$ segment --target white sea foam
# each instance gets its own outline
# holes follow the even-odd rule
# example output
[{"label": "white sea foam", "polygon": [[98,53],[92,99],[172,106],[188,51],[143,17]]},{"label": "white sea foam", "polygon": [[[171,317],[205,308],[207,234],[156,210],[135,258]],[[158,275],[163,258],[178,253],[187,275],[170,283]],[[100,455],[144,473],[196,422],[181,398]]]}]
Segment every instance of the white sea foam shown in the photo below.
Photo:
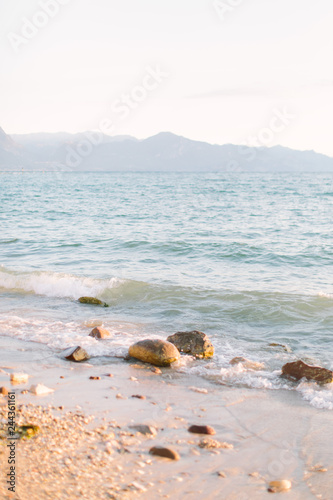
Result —
[{"label": "white sea foam", "polygon": [[114,277],[109,279],[94,279],[85,277],[81,277],[69,274],[48,272],[16,273],[8,271],[3,268],[0,271],[0,287],[10,290],[20,290],[50,297],[67,297],[77,299],[81,296],[87,295],[92,296],[99,296],[106,290],[121,285],[124,281]]}]

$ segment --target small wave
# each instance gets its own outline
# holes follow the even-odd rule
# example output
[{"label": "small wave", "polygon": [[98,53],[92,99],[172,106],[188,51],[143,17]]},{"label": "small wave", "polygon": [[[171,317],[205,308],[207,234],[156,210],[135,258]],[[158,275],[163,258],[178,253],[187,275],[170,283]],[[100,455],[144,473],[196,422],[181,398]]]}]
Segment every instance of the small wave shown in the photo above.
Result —
[{"label": "small wave", "polygon": [[20,240],[17,238],[12,238],[14,239],[6,240],[0,240],[0,244],[9,244],[18,242]]},{"label": "small wave", "polygon": [[26,272],[19,273],[2,268],[0,271],[0,287],[9,290],[13,291],[33,293],[50,297],[66,297],[76,299],[83,295],[94,296],[101,296],[105,290],[109,290],[122,284],[124,281],[114,277],[107,279],[96,279],[77,276],[69,274],[43,271],[30,272]]}]

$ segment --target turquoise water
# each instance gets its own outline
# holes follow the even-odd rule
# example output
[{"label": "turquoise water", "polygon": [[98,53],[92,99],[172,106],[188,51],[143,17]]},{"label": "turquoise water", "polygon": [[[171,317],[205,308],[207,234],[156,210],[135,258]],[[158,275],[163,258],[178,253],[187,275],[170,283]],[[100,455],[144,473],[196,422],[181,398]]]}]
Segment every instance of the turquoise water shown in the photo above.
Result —
[{"label": "turquoise water", "polygon": [[[332,175],[208,174],[140,173],[14,173],[0,175],[0,334],[44,343],[57,351],[80,342],[92,356],[122,355],[132,341],[149,336],[164,337],[179,330],[198,329],[210,335],[216,348],[215,360],[208,362],[185,361],[179,370],[198,373],[212,381],[268,389],[295,389],[313,405],[333,410],[333,391],[331,387],[320,388],[310,383],[291,384],[278,378],[282,364],[298,358],[333,369],[333,247],[332,243],[333,179]],[[229,361],[235,355],[266,363],[263,371],[255,372],[230,366]],[[115,334],[112,340],[102,343],[87,337],[92,325],[102,323]],[[111,305],[104,309],[78,304],[77,299],[83,295],[94,295]],[[268,346],[272,342],[286,345],[290,353],[278,346]]]}]

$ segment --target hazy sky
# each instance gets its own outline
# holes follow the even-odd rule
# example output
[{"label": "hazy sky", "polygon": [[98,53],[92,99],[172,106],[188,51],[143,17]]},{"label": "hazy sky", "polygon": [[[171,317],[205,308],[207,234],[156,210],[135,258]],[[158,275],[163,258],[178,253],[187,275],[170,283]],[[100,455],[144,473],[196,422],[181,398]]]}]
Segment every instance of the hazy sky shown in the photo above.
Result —
[{"label": "hazy sky", "polygon": [[190,138],[219,144],[232,143],[271,145],[279,144],[298,149],[312,149],[333,156],[332,124],[333,110],[333,0],[75,0],[0,0],[0,56],[1,64],[0,87],[0,124],[7,133],[51,132],[62,131],[75,132],[105,128],[113,135],[128,134],[143,138],[167,130]]}]

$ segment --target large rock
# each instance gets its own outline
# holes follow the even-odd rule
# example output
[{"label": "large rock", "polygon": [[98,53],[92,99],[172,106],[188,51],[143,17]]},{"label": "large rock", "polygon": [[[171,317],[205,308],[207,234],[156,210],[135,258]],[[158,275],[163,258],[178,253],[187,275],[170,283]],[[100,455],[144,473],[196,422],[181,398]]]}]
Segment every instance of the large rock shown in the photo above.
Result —
[{"label": "large rock", "polygon": [[109,307],[108,304],[107,304],[96,298],[92,297],[84,296],[85,297],[81,297],[77,300],[81,303],[95,305],[100,305],[105,307]]},{"label": "large rock", "polygon": [[75,347],[74,347],[66,349],[63,353],[64,357],[68,360],[77,362],[81,362],[89,359],[89,355],[88,354],[84,349],[79,346]]},{"label": "large rock", "polygon": [[145,339],[134,344],[129,348],[129,356],[133,357],[140,360],[144,362],[150,363],[157,366],[168,366],[172,363],[178,360],[180,357],[179,351],[177,349],[172,343],[162,340],[149,339]]},{"label": "large rock", "polygon": [[97,339],[102,339],[110,337],[111,335],[109,331],[103,328],[99,327],[95,327],[89,334],[89,336],[90,336]]},{"label": "large rock", "polygon": [[282,375],[288,377],[292,377],[298,380],[302,379],[304,377],[309,380],[315,381],[321,384],[324,384],[333,382],[333,371],[326,369],[321,367],[308,365],[299,359],[298,361],[292,362],[285,364],[282,368]]},{"label": "large rock", "polygon": [[178,332],[168,337],[167,341],[175,345],[180,352],[192,355],[198,358],[211,358],[214,354],[214,348],[212,344],[207,335],[202,332],[198,331],[192,331],[190,332]]}]

